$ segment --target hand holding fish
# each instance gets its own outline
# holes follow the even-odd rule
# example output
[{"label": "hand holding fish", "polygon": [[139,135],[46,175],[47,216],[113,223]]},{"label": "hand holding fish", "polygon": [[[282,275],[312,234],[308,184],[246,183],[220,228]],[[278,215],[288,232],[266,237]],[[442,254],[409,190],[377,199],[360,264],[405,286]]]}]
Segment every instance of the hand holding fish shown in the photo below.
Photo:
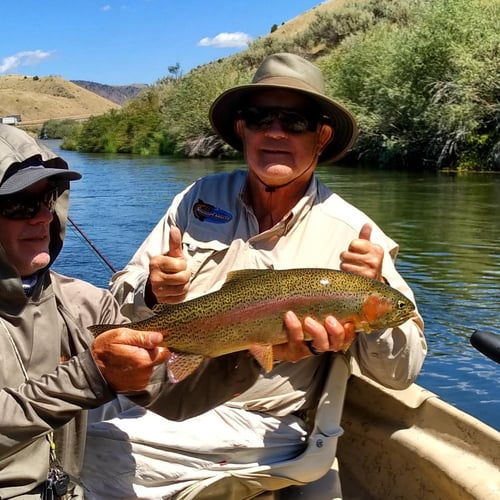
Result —
[{"label": "hand holding fish", "polygon": [[[294,312],[288,311],[285,315],[284,322],[288,335],[288,343],[273,346],[274,359],[278,360],[295,362],[306,357],[311,356],[314,352],[318,354],[328,351],[337,352],[347,348],[351,344],[355,337],[355,326],[349,322],[343,325],[333,316],[327,316],[323,324],[309,316],[305,316],[303,325]],[[308,338],[313,350],[304,341]]]},{"label": "hand holding fish", "polygon": [[180,230],[174,226],[170,228],[169,241],[169,250],[166,255],[158,255],[151,258],[149,268],[150,273],[148,283],[151,292],[154,294],[155,300],[150,296],[146,302],[151,306],[157,303],[161,303],[174,304],[183,301],[188,291],[191,275],[191,273],[187,266],[187,262],[182,250],[182,236]]},{"label": "hand holding fish", "polygon": [[140,390],[146,386],[153,372],[154,366],[164,362],[169,357],[169,351],[160,345],[163,340],[163,334],[153,331],[141,331],[124,328],[115,328],[105,332],[97,337],[92,345],[91,350],[94,359],[102,375],[115,392],[126,392]]},{"label": "hand holding fish", "polygon": [[341,262],[340,268],[344,271],[349,271],[373,279],[384,282],[382,275],[382,266],[384,254],[383,248],[376,244],[370,241],[372,230],[372,226],[368,223],[361,228],[358,238],[353,240],[346,251],[342,252],[340,256]]}]

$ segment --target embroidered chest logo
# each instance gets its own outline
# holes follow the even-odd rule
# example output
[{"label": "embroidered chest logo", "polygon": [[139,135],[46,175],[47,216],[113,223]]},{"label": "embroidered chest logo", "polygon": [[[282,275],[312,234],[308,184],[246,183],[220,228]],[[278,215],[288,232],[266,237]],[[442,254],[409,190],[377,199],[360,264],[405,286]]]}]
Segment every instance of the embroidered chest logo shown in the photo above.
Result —
[{"label": "embroidered chest logo", "polygon": [[200,199],[198,199],[197,203],[194,204],[193,209],[193,213],[196,218],[201,221],[219,224],[227,223],[232,220],[233,216],[232,214],[226,211],[204,202]]}]

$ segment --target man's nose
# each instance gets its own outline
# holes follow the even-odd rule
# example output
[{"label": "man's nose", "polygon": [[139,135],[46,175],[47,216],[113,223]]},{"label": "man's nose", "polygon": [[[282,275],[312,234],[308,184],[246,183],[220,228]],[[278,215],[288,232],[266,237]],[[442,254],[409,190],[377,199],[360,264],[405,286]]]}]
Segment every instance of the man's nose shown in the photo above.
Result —
[{"label": "man's nose", "polygon": [[42,202],[38,211],[35,216],[30,220],[35,222],[36,223],[44,222],[48,222],[52,221],[53,217],[53,210],[50,210],[47,205],[43,202]]}]

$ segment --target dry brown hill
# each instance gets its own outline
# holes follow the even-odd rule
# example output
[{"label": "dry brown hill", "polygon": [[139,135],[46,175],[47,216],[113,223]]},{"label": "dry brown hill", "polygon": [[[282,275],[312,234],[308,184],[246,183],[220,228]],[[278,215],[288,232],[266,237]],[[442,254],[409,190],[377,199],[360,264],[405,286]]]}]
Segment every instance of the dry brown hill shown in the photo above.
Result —
[{"label": "dry brown hill", "polygon": [[314,20],[317,14],[322,14],[340,9],[345,4],[350,2],[353,0],[329,0],[318,4],[314,7],[279,26],[276,31],[271,34],[273,36],[294,36],[308,27],[310,23]]},{"label": "dry brown hill", "polygon": [[22,120],[19,125],[23,128],[34,130],[40,128],[44,122],[50,119],[85,119],[91,116],[103,114],[109,110],[119,108],[120,106],[63,78],[55,76],[41,77],[37,78],[18,75],[0,76],[0,116],[13,115],[20,115]]},{"label": "dry brown hill", "polygon": [[[51,119],[79,119],[83,120],[91,116],[103,114],[111,109],[116,109],[120,107],[117,103],[113,102],[98,94],[95,88],[88,90],[88,85],[77,84],[57,76],[39,77],[31,77],[19,75],[0,76],[0,117],[11,115],[21,115],[20,127],[35,133],[39,132],[44,122]],[[314,19],[317,13],[327,12],[338,8],[350,0],[331,0],[321,3],[300,15],[282,24],[272,33],[264,36],[279,37],[284,37],[294,36],[308,26]],[[93,82],[83,82],[89,84]]]},{"label": "dry brown hill", "polygon": [[77,85],[117,104],[122,105],[127,101],[135,97],[144,90],[148,86],[145,84],[115,85],[108,85],[90,81],[78,80],[70,80]]}]

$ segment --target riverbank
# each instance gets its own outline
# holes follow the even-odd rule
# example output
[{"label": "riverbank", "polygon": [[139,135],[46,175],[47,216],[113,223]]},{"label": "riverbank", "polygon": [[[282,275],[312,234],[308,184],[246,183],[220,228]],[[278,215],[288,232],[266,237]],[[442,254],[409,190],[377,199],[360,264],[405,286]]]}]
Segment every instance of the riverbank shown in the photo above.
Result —
[{"label": "riverbank", "polygon": [[354,158],[382,167],[405,169],[440,169],[500,171],[500,106],[498,99],[500,77],[495,54],[500,40],[496,22],[500,15],[500,3],[494,0],[424,0],[397,2],[383,0],[376,3],[360,2],[320,12],[308,26],[292,35],[278,37],[279,30],[252,42],[247,49],[237,54],[194,69],[184,76],[168,75],[125,105],[122,110],[90,119],[65,140],[64,147],[78,151],[130,153],[141,155],[164,155],[188,157],[226,157],[232,154],[229,148],[216,142],[208,122],[208,110],[214,98],[229,87],[250,81],[257,65],[270,53],[284,51],[298,53],[310,59],[323,70],[328,94],[351,109],[359,121],[360,133],[352,153]]}]

